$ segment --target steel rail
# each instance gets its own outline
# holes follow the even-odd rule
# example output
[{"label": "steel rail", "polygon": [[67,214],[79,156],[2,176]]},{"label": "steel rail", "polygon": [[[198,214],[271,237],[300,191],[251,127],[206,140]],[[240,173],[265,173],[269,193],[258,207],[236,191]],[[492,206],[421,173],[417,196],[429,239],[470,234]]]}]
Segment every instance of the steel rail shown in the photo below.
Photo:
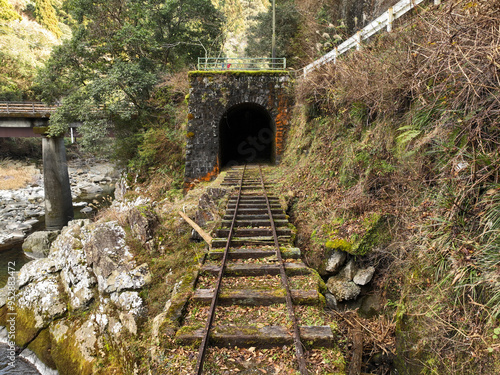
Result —
[{"label": "steel rail", "polygon": [[203,338],[201,343],[199,349],[195,373],[197,375],[201,375],[203,371],[203,365],[206,351],[208,344],[210,332],[214,316],[223,275],[229,252],[230,244],[233,233],[237,215],[238,213],[238,208],[242,190],[243,179],[246,169],[246,164],[243,169],[239,184],[238,194],[233,217],[223,257],[222,262],[210,308]]},{"label": "steel rail", "polygon": [[292,321],[294,334],[294,341],[299,370],[302,375],[307,375],[308,373],[304,354],[303,345],[300,339],[300,333],[299,329],[293,308],[290,289],[284,266],[283,260],[281,254],[277,233],[272,214],[272,212],[266,190],[262,173],[261,167],[259,164],[259,171],[263,192],[266,202],[269,218],[271,225],[276,250],[276,254],[280,268],[281,282],[286,291],[286,302],[289,318]]}]

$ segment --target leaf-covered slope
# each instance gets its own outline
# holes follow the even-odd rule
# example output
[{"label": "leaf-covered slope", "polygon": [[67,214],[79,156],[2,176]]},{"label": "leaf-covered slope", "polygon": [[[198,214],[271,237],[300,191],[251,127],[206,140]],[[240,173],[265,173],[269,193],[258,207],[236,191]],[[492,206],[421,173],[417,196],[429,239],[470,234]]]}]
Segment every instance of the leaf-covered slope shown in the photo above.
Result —
[{"label": "leaf-covered slope", "polygon": [[0,100],[14,100],[33,99],[32,86],[37,70],[45,64],[53,48],[61,42],[61,38],[68,37],[71,33],[68,26],[59,21],[64,12],[59,11],[61,4],[55,4],[46,0],[28,1],[0,0],[0,59],[2,63],[0,67]]},{"label": "leaf-covered slope", "polygon": [[[378,266],[374,284],[379,286],[375,293],[387,299],[383,314],[375,320],[386,327],[396,327],[391,345],[383,347],[385,352],[392,352],[399,372],[406,374],[498,374],[500,346],[498,342],[500,308],[499,253],[500,224],[498,204],[500,200],[499,109],[500,68],[498,58],[499,1],[475,1],[449,0],[436,9],[430,1],[393,34],[382,33],[359,51],[352,51],[335,65],[324,66],[299,85],[295,123],[291,131],[282,170],[298,232],[297,238],[309,264],[318,264],[330,242],[353,242],[362,234],[363,224],[375,215],[389,215],[392,224],[387,230],[389,240],[375,246],[360,260]],[[367,341],[375,338],[367,330]]]}]

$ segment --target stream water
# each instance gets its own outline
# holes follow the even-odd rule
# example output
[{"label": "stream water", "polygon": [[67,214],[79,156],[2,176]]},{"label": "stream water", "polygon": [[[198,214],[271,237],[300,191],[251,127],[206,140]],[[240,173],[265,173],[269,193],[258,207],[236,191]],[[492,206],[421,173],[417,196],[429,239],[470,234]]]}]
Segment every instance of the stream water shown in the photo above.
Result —
[{"label": "stream water", "polygon": [[0,343],[0,375],[40,375],[40,373],[32,364],[20,357],[16,357],[13,363],[14,367],[9,365],[10,361],[8,358],[9,354],[8,353],[9,346]]}]

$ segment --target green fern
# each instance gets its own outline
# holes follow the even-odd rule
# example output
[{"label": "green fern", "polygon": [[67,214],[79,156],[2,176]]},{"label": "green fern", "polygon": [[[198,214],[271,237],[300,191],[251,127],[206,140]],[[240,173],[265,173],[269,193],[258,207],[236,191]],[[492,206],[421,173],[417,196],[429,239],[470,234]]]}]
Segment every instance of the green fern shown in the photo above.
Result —
[{"label": "green fern", "polygon": [[402,146],[404,146],[409,143],[413,140],[418,137],[422,134],[422,130],[416,129],[415,129],[413,125],[407,125],[399,128],[398,127],[398,131],[402,131],[402,133],[396,137],[398,143]]}]

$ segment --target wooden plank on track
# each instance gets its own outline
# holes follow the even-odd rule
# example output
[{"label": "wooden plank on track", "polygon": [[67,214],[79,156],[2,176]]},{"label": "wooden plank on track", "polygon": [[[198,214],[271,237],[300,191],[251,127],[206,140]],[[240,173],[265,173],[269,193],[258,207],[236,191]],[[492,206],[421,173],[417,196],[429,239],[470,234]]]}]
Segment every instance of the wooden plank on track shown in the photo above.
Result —
[{"label": "wooden plank on track", "polygon": [[[280,288],[276,288],[272,290],[266,289],[223,289],[219,292],[218,301],[220,305],[234,305],[257,306],[262,306],[285,303],[285,289]],[[318,305],[320,302],[318,291],[314,290],[292,290],[291,291],[292,300],[295,304],[302,305]],[[214,294],[213,289],[196,289],[192,297],[193,301],[210,304]]]},{"label": "wooden plank on track", "polygon": [[[253,276],[274,275],[278,275],[280,272],[280,268],[278,265],[270,264],[230,264],[226,266],[225,273],[226,276]],[[287,275],[305,275],[310,274],[311,270],[303,263],[284,263]],[[202,272],[216,275],[220,272],[220,267],[215,265],[204,265],[202,268]]]},{"label": "wooden plank on track", "polygon": [[[270,348],[293,344],[293,338],[292,334],[287,328],[280,326],[267,326],[263,327],[249,326],[215,326],[210,334],[210,342],[217,346],[228,347],[236,346],[239,347],[249,347]],[[302,341],[308,348],[332,347],[334,343],[334,337],[330,326],[300,326],[299,328]],[[203,328],[197,329],[188,326],[180,329],[175,336],[177,342],[184,345],[189,345],[200,341],[203,334]]]}]

